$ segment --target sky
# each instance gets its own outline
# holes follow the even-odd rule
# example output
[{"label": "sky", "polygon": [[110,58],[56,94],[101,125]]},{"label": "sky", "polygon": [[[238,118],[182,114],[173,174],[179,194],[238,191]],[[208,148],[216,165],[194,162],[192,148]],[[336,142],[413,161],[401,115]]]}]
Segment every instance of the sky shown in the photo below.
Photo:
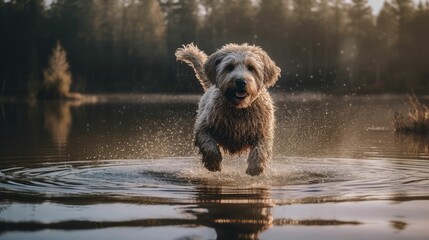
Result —
[{"label": "sky", "polygon": [[[371,6],[373,10],[373,13],[378,14],[384,3],[384,0],[368,0],[368,2]],[[417,4],[419,4],[417,3],[421,0],[412,0]]]},{"label": "sky", "polygon": [[384,3],[384,0],[368,0],[369,3],[373,9],[374,14],[375,13],[378,13],[382,7]]}]

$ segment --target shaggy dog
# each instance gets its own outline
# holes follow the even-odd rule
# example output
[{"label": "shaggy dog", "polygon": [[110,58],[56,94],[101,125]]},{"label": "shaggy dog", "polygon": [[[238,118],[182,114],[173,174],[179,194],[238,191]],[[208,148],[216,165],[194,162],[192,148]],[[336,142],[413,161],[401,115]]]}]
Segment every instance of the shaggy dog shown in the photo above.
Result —
[{"label": "shaggy dog", "polygon": [[261,174],[265,169],[272,154],[274,123],[274,109],[272,100],[267,89],[276,82],[280,74],[280,69],[260,47],[246,44],[241,45],[229,44],[224,46],[209,57],[194,45],[190,44],[176,50],[176,58],[190,65],[194,70],[205,92],[199,103],[197,118],[194,130],[195,145],[199,148],[204,166],[211,171],[222,171],[222,155],[220,147],[226,152],[232,154],[241,153],[250,149],[246,173],[253,176]]}]

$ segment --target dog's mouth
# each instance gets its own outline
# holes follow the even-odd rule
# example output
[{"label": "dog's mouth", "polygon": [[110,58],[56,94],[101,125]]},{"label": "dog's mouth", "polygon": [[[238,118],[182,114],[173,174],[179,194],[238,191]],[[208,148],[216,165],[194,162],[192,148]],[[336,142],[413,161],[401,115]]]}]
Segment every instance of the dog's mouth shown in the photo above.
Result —
[{"label": "dog's mouth", "polygon": [[249,94],[245,91],[241,90],[235,90],[234,93],[234,97],[239,100],[241,100],[245,99],[248,95]]},{"label": "dog's mouth", "polygon": [[228,100],[234,105],[236,106],[240,106],[245,102],[249,95],[249,93],[244,89],[238,89],[234,88],[236,89],[230,89],[226,91],[225,95]]}]

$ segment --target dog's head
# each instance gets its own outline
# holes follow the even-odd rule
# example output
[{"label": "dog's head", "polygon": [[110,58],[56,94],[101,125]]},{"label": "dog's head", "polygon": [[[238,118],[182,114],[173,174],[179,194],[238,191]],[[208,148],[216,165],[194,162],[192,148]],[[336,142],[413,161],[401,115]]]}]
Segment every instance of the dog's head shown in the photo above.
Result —
[{"label": "dog's head", "polygon": [[205,63],[204,70],[209,80],[219,88],[224,95],[232,104],[238,108],[244,108],[249,107],[258,96],[260,91],[273,85],[277,80],[280,75],[280,68],[276,66],[275,62],[269,57],[267,53],[257,46],[245,44],[241,45],[233,44],[228,44],[210,56]]}]

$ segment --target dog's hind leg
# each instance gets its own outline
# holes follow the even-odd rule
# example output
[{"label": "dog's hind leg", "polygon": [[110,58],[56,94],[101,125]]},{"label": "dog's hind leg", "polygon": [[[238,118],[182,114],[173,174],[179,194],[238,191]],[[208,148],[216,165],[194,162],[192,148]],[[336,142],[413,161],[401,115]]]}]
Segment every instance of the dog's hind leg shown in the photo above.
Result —
[{"label": "dog's hind leg", "polygon": [[222,159],[222,155],[218,146],[216,142],[208,132],[204,129],[196,129],[195,134],[195,145],[200,148],[199,149],[201,155],[202,153],[202,161],[205,167],[210,171],[221,171],[222,169],[222,165],[221,163]]}]

